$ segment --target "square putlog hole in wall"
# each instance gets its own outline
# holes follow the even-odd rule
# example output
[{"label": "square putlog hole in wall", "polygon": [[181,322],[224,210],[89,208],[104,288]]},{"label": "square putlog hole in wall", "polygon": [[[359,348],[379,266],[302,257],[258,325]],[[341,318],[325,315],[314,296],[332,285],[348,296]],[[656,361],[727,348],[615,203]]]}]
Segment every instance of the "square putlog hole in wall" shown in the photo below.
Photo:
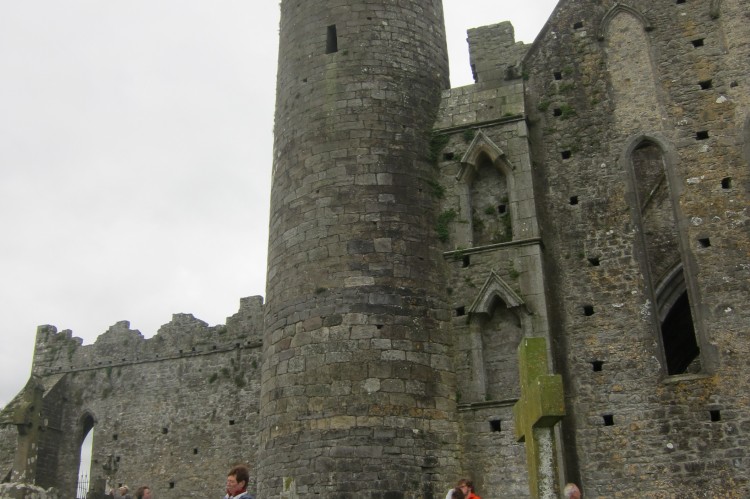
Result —
[{"label": "square putlog hole in wall", "polygon": [[698,241],[701,248],[708,248],[712,245],[711,244],[710,238],[702,238],[698,240]]},{"label": "square putlog hole in wall", "polygon": [[583,314],[586,316],[591,316],[595,314],[593,305],[584,305],[582,306]]},{"label": "square putlog hole in wall", "polygon": [[594,372],[599,372],[603,371],[603,366],[604,362],[602,361],[592,361],[591,363]]},{"label": "square putlog hole in wall", "polygon": [[604,426],[613,426],[614,424],[614,416],[611,414],[604,414],[606,415],[602,415],[603,421]]},{"label": "square putlog hole in wall", "polygon": [[709,411],[710,417],[710,421],[713,422],[717,422],[721,421],[721,414],[720,410],[711,410]]},{"label": "square putlog hole in wall", "polygon": [[501,420],[497,419],[499,420],[491,420],[489,421],[490,429],[491,432],[500,432],[502,431],[501,426]]}]

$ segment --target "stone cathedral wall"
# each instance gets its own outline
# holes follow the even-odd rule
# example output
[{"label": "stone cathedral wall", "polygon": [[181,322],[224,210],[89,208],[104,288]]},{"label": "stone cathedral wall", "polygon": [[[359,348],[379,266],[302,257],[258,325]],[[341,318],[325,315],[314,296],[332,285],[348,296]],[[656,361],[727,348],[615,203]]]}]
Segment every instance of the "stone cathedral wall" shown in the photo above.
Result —
[{"label": "stone cathedral wall", "polygon": [[[747,351],[748,248],[748,161],[742,157],[744,123],[750,111],[748,100],[750,1],[667,1],[635,0],[627,2],[602,1],[560,2],[524,61],[527,80],[527,106],[536,190],[544,240],[551,317],[559,364],[566,382],[569,416],[562,422],[572,477],[584,486],[584,496],[620,497],[636,482],[641,495],[655,497],[747,497],[749,489],[747,440],[750,421],[750,372],[744,355]],[[687,372],[668,376],[654,306],[661,275],[648,276],[645,268],[662,268],[669,260],[682,263],[700,353]],[[658,237],[657,223],[638,218],[657,212],[633,183],[633,154],[645,145],[661,151],[665,173],[659,186],[662,213],[674,213],[675,253],[646,254],[643,243]]]}]

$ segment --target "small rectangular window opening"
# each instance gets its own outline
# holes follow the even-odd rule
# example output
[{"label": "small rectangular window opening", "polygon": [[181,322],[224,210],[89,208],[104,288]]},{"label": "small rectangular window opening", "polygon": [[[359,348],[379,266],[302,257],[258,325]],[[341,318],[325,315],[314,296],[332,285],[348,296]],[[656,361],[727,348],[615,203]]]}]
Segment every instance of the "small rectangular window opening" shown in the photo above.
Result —
[{"label": "small rectangular window opening", "polygon": [[725,189],[730,189],[732,185],[732,178],[730,177],[726,177],[722,179],[721,184],[722,188]]},{"label": "small rectangular window opening", "polygon": [[592,361],[591,363],[594,372],[600,372],[603,370],[603,366],[604,362],[602,361]]},{"label": "small rectangular window opening", "polygon": [[594,315],[594,309],[593,305],[583,305],[583,312],[585,316],[590,316]]},{"label": "small rectangular window opening", "polygon": [[497,208],[498,214],[502,215],[506,213],[507,211],[507,206],[504,204],[499,204]]},{"label": "small rectangular window opening", "polygon": [[113,434],[113,436],[112,436],[114,441],[117,441],[118,439],[118,434]]},{"label": "small rectangular window opening", "polygon": [[235,424],[235,420],[229,420],[229,425],[233,425]]},{"label": "small rectangular window opening", "polygon": [[572,196],[569,201],[570,205],[577,205],[579,202],[578,196]]},{"label": "small rectangular window opening", "polygon": [[691,42],[694,48],[696,48],[704,46],[704,39],[700,38],[702,39],[698,39],[694,40]]},{"label": "small rectangular window opening", "polygon": [[687,1],[685,0],[676,0],[676,4],[683,4]]},{"label": "small rectangular window opening", "polygon": [[444,160],[449,161],[454,159],[455,155],[453,152],[448,152],[443,155]]},{"label": "small rectangular window opening", "polygon": [[600,258],[598,257],[591,257],[587,259],[592,266],[600,266]]},{"label": "small rectangular window opening", "polygon": [[334,53],[338,51],[337,35],[336,25],[331,25],[327,27],[326,53],[327,54]]},{"label": "small rectangular window opening", "polygon": [[171,481],[169,483],[169,487],[170,489],[174,489],[175,485],[175,482]]},{"label": "small rectangular window opening", "polygon": [[553,75],[555,80],[561,80],[562,78],[562,72],[557,71],[553,73]]},{"label": "small rectangular window opening", "polygon": [[563,160],[569,159],[572,155],[572,153],[570,150],[566,150],[561,152],[561,156]]},{"label": "small rectangular window opening", "polygon": [[583,28],[584,24],[582,21],[577,21],[573,26],[573,28],[577,30]]},{"label": "small rectangular window opening", "polygon": [[712,80],[709,79],[709,80],[700,81],[699,84],[702,90],[707,90],[711,88],[712,88]]},{"label": "small rectangular window opening", "polygon": [[161,431],[162,431],[162,434],[168,434],[168,430],[169,431],[167,427],[163,427]]},{"label": "small rectangular window opening", "polygon": [[490,420],[489,423],[491,432],[498,432],[502,431],[501,428],[501,420]]},{"label": "small rectangular window opening", "polygon": [[558,108],[554,108],[553,111],[553,116],[555,116],[557,117],[562,115],[562,109]]},{"label": "small rectangular window opening", "polygon": [[604,426],[613,426],[614,424],[614,416],[611,414],[606,414],[602,416],[603,420]]},{"label": "small rectangular window opening", "polygon": [[198,454],[198,449],[196,448],[193,449],[193,454],[196,455]]},{"label": "small rectangular window opening", "polygon": [[465,314],[465,307],[463,306],[459,307],[458,306],[455,310],[457,316],[464,316]]},{"label": "small rectangular window opening", "polygon": [[471,263],[469,255],[464,255],[462,261],[462,268],[466,268],[470,266]]},{"label": "small rectangular window opening", "polygon": [[710,238],[700,238],[699,241],[700,246],[703,248],[707,248],[711,246],[711,243]]},{"label": "small rectangular window opening", "polygon": [[711,410],[709,411],[710,415],[710,421],[713,422],[717,422],[721,421],[721,415],[720,410]]},{"label": "small rectangular window opening", "polygon": [[705,140],[709,138],[709,132],[707,131],[699,131],[697,132],[696,133],[696,140]]}]

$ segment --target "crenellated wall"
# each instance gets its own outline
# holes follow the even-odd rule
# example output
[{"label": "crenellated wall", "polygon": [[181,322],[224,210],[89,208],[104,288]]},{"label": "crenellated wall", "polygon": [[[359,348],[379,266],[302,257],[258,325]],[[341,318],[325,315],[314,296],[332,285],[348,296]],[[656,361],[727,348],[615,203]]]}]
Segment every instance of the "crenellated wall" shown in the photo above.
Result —
[{"label": "crenellated wall", "polygon": [[[239,461],[252,465],[255,461],[258,404],[260,351],[264,305],[261,297],[242,298],[238,313],[228,318],[226,325],[210,326],[188,314],[177,314],[151,338],[145,339],[125,321],[117,323],[90,345],[85,345],[68,330],[57,333],[53,325],[38,328],[33,374],[39,376],[45,389],[42,432],[38,443],[37,484],[47,487],[53,485],[66,497],[72,497],[75,491],[81,442],[90,428],[95,430],[90,482],[114,486],[124,483],[132,487],[148,482],[155,491],[202,498],[221,494],[226,470]],[[16,438],[16,428],[10,427],[3,432],[5,442]]]}]

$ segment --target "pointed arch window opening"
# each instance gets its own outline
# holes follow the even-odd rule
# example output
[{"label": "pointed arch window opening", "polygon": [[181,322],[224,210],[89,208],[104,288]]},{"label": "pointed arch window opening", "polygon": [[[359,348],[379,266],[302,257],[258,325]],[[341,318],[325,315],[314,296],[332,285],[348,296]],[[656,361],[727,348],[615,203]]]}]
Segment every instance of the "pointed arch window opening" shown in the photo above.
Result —
[{"label": "pointed arch window opening", "polygon": [[86,497],[91,484],[91,469],[93,448],[93,444],[95,421],[91,414],[86,414],[81,421],[81,442],[79,448],[79,463],[77,493],[77,499],[82,499]]},{"label": "pointed arch window opening", "polygon": [[469,248],[514,241],[514,222],[516,217],[514,168],[508,161],[504,151],[490,139],[480,127],[461,159],[461,167],[456,176],[456,180],[462,185],[460,197],[460,210],[466,222],[465,227],[458,234],[458,245]]},{"label": "pointed arch window opening", "polygon": [[657,329],[663,364],[668,375],[674,375],[700,372],[702,368],[700,360],[700,349],[687,287],[687,282],[682,260],[682,253],[676,212],[669,182],[668,167],[665,155],[659,144],[644,138],[633,148],[630,156],[637,210],[637,218],[640,229],[643,260],[642,265],[645,276],[652,292],[655,318],[654,322]]}]

